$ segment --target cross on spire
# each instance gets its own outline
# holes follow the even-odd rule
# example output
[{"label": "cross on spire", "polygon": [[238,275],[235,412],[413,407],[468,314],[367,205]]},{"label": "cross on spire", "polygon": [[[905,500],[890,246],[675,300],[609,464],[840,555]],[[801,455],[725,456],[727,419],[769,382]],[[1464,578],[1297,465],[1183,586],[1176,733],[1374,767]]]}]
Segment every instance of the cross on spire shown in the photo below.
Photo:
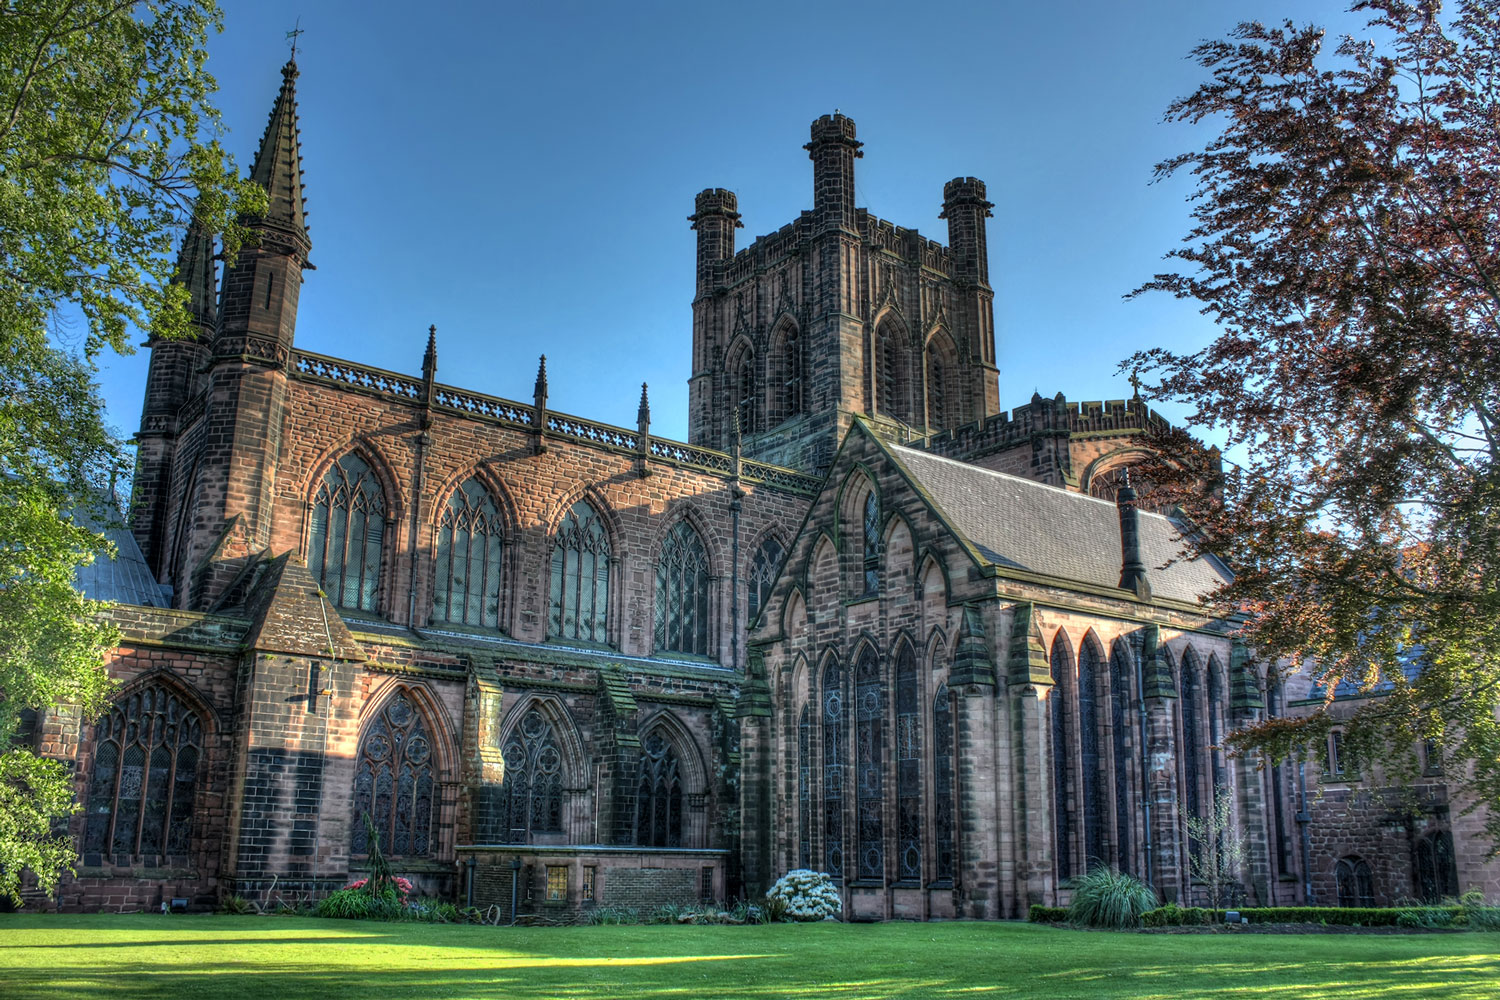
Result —
[{"label": "cross on spire", "polygon": [[300,35],[304,33],[304,29],[300,29],[300,15],[294,25],[294,29],[285,33],[291,50],[291,61],[295,62],[296,53]]}]

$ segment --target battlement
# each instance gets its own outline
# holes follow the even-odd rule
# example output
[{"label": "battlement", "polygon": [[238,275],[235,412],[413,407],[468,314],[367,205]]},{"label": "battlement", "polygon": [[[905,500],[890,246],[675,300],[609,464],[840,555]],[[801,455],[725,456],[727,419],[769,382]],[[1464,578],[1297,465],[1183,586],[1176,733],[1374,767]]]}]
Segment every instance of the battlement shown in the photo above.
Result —
[{"label": "battlement", "polygon": [[911,445],[945,457],[974,461],[1029,441],[1040,435],[1076,437],[1137,436],[1170,430],[1170,423],[1138,399],[1069,402],[1060,392],[1050,400],[1034,393],[1031,401],[1008,412],[1003,411],[980,422],[959,426]]}]

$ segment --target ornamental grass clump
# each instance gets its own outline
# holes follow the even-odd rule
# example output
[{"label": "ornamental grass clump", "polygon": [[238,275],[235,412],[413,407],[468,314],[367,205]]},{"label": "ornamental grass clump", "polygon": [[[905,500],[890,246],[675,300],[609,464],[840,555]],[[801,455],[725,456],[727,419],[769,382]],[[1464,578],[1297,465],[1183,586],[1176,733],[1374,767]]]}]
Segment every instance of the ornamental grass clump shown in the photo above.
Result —
[{"label": "ornamental grass clump", "polygon": [[1159,903],[1154,889],[1133,876],[1108,867],[1100,866],[1075,879],[1073,899],[1068,914],[1070,922],[1082,926],[1110,929],[1128,929],[1140,927],[1143,914],[1155,908]]},{"label": "ornamental grass clump", "polygon": [[828,874],[798,868],[780,878],[767,893],[768,911],[781,912],[784,905],[785,920],[806,922],[818,921],[834,917],[841,912],[842,902],[837,888]]}]

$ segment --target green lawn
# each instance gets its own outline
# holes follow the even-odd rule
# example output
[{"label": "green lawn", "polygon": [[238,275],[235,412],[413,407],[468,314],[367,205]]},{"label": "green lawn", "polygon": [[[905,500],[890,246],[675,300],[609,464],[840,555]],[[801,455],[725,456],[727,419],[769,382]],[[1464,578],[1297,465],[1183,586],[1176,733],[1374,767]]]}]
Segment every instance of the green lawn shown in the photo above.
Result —
[{"label": "green lawn", "polygon": [[10,1000],[171,997],[272,1000],[408,997],[441,1000],[464,998],[783,997],[870,1000],[887,997],[1170,998],[1250,996],[1274,998],[1484,998],[1500,996],[1500,935],[1149,935],[1082,932],[1016,924],[779,925],[756,927],[618,927],[538,929],[367,923],[273,917],[0,915],[0,995]]}]

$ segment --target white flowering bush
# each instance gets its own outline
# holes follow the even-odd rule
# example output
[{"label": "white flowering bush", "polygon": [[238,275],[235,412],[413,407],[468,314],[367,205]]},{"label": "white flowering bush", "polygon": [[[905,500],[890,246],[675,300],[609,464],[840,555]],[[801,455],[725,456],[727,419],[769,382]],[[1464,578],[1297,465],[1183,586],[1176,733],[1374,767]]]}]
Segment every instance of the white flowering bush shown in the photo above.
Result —
[{"label": "white flowering bush", "polygon": [[781,905],[772,907],[779,910],[784,907],[785,919],[796,921],[819,921],[839,914],[843,906],[838,889],[827,874],[805,869],[796,869],[781,877],[767,893],[767,900]]}]

